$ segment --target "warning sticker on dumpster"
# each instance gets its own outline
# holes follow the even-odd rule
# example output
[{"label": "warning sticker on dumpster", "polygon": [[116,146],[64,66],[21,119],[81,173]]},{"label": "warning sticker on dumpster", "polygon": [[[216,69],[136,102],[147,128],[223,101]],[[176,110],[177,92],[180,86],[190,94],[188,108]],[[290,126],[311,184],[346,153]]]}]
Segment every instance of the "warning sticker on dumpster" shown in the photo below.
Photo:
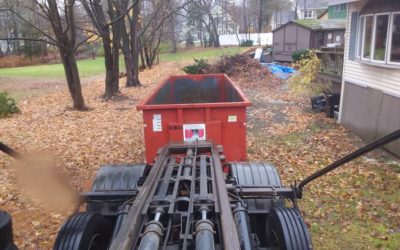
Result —
[{"label": "warning sticker on dumpster", "polygon": [[153,132],[161,132],[162,130],[162,125],[161,114],[153,114],[153,121],[152,119],[153,127]]},{"label": "warning sticker on dumpster", "polygon": [[237,122],[237,116],[235,115],[229,115],[228,118],[228,122]]},{"label": "warning sticker on dumpster", "polygon": [[206,140],[206,133],[205,124],[185,124],[183,125],[184,141],[187,141]]}]

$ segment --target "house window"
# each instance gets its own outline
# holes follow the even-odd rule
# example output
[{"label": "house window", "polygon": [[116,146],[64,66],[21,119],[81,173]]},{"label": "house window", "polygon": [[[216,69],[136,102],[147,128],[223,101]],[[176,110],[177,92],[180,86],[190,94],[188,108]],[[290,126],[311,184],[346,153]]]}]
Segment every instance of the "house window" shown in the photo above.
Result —
[{"label": "house window", "polygon": [[373,29],[374,18],[373,15],[371,15],[365,17],[364,28],[363,34],[364,32],[364,34],[362,46],[363,47],[362,52],[362,58],[365,59],[370,59],[371,57],[371,47],[373,35],[372,33]]},{"label": "house window", "polygon": [[363,15],[360,16],[358,30],[357,57],[362,59],[360,60],[384,64],[395,64],[400,65],[400,11],[395,13],[383,13]]},{"label": "house window", "polygon": [[375,17],[375,21],[374,42],[374,53],[373,60],[380,61],[385,61],[386,59],[386,50],[388,41],[387,37],[388,33],[389,21],[389,14],[384,14],[380,15],[376,15]]},{"label": "house window", "polygon": [[390,41],[391,41],[390,53],[390,57],[389,62],[392,63],[399,63],[400,65],[400,13],[395,13],[392,15],[391,28],[391,37]]},{"label": "house window", "polygon": [[359,45],[357,49],[357,57],[360,58],[361,56],[362,49],[361,42],[363,38],[363,36],[365,18],[363,15],[360,19],[359,25],[359,29],[358,40],[357,44],[359,44]]},{"label": "house window", "polygon": [[346,4],[338,4],[340,5],[336,5],[334,6],[334,10],[337,14],[337,12],[342,12],[346,10]]},{"label": "house window", "polygon": [[305,18],[314,18],[314,11],[312,10],[305,10],[304,15]]}]

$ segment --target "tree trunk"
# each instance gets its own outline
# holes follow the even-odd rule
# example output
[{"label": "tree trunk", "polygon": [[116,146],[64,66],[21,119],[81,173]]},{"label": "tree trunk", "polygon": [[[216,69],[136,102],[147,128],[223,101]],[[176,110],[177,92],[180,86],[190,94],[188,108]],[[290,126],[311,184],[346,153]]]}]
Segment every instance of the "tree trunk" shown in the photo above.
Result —
[{"label": "tree trunk", "polygon": [[115,69],[113,65],[113,54],[111,48],[111,42],[108,34],[107,36],[102,36],[104,53],[105,65],[106,70],[105,89],[104,98],[108,99],[112,97],[115,93],[114,92],[114,88],[113,86],[115,81],[114,76],[115,78],[115,73],[112,71]]},{"label": "tree trunk", "polygon": [[124,54],[124,60],[126,69],[126,73],[127,77],[125,86],[128,87],[134,86],[136,85],[134,79],[133,68],[132,61],[130,56],[126,56],[125,51]]},{"label": "tree trunk", "polygon": [[146,69],[145,61],[144,56],[143,48],[142,47],[139,51],[140,60],[141,64],[141,68],[142,70]]},{"label": "tree trunk", "polygon": [[136,1],[133,7],[133,15],[131,19],[130,26],[130,61],[129,66],[130,64],[131,70],[132,78],[128,85],[128,81],[126,86],[137,86],[141,85],[139,78],[139,53],[140,47],[139,49],[138,32],[138,24],[141,2],[140,4],[140,0],[136,0]]},{"label": "tree trunk", "polygon": [[131,52],[130,45],[129,35],[126,28],[125,22],[122,22],[122,36],[121,34],[122,42],[122,46],[121,46],[123,53],[127,77],[125,86],[127,87],[134,86],[136,85],[134,77],[134,71],[132,61],[132,56]]},{"label": "tree trunk", "polygon": [[121,21],[118,21],[112,25],[112,48],[113,68],[112,66],[113,81],[112,86],[113,90],[113,94],[119,93],[119,54],[120,50],[121,30]]},{"label": "tree trunk", "polygon": [[60,55],[62,61],[67,82],[68,88],[72,98],[73,102],[73,109],[80,110],[85,110],[87,109],[85,105],[84,99],[82,93],[80,79],[78,69],[74,52],[64,48],[60,47],[59,49]]},{"label": "tree trunk", "polygon": [[175,31],[175,17],[173,14],[171,18],[170,31],[170,38],[172,47],[171,49],[171,53],[176,53],[177,51],[177,41]]},{"label": "tree trunk", "polygon": [[132,56],[132,73],[134,81],[133,85],[131,86],[137,86],[141,85],[139,78],[139,57],[137,49]]},{"label": "tree trunk", "polygon": [[151,68],[152,64],[151,66],[150,59],[150,57],[149,50],[147,46],[144,46],[144,51],[143,49],[145,58],[146,66],[147,68]]}]

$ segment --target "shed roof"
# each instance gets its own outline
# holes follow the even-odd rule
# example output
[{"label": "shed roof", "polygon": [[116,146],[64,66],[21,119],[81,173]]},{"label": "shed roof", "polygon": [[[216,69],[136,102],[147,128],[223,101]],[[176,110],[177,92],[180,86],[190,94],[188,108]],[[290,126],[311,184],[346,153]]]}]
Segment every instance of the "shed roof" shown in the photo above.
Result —
[{"label": "shed roof", "polygon": [[331,6],[341,4],[355,2],[362,1],[360,0],[329,0],[329,6]]},{"label": "shed roof", "polygon": [[274,32],[281,29],[290,24],[293,24],[301,26],[307,29],[316,31],[319,30],[344,30],[346,27],[346,19],[329,19],[325,20],[305,19],[301,19],[297,20],[291,21],[279,27],[272,31]]},{"label": "shed roof", "polygon": [[300,19],[302,20],[298,20],[292,21],[297,24],[305,27],[312,30],[324,30],[341,29],[345,29],[346,25],[346,20],[344,19],[319,20],[309,19]]}]

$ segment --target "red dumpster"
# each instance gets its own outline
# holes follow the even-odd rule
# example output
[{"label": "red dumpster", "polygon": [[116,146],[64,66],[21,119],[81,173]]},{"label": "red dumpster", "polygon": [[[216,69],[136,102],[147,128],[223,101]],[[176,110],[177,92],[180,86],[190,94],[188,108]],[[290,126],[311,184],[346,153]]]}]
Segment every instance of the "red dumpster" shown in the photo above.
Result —
[{"label": "red dumpster", "polygon": [[137,110],[143,110],[144,130],[146,153],[146,160],[148,164],[152,163],[158,149],[168,143],[177,143],[198,141],[208,141],[217,144],[222,144],[224,148],[224,153],[228,161],[246,161],[246,107],[250,106],[251,104],[238,87],[234,85],[230,78],[224,74],[206,74],[204,75],[187,75],[171,76],[156,88],[154,92],[137,106]]}]

